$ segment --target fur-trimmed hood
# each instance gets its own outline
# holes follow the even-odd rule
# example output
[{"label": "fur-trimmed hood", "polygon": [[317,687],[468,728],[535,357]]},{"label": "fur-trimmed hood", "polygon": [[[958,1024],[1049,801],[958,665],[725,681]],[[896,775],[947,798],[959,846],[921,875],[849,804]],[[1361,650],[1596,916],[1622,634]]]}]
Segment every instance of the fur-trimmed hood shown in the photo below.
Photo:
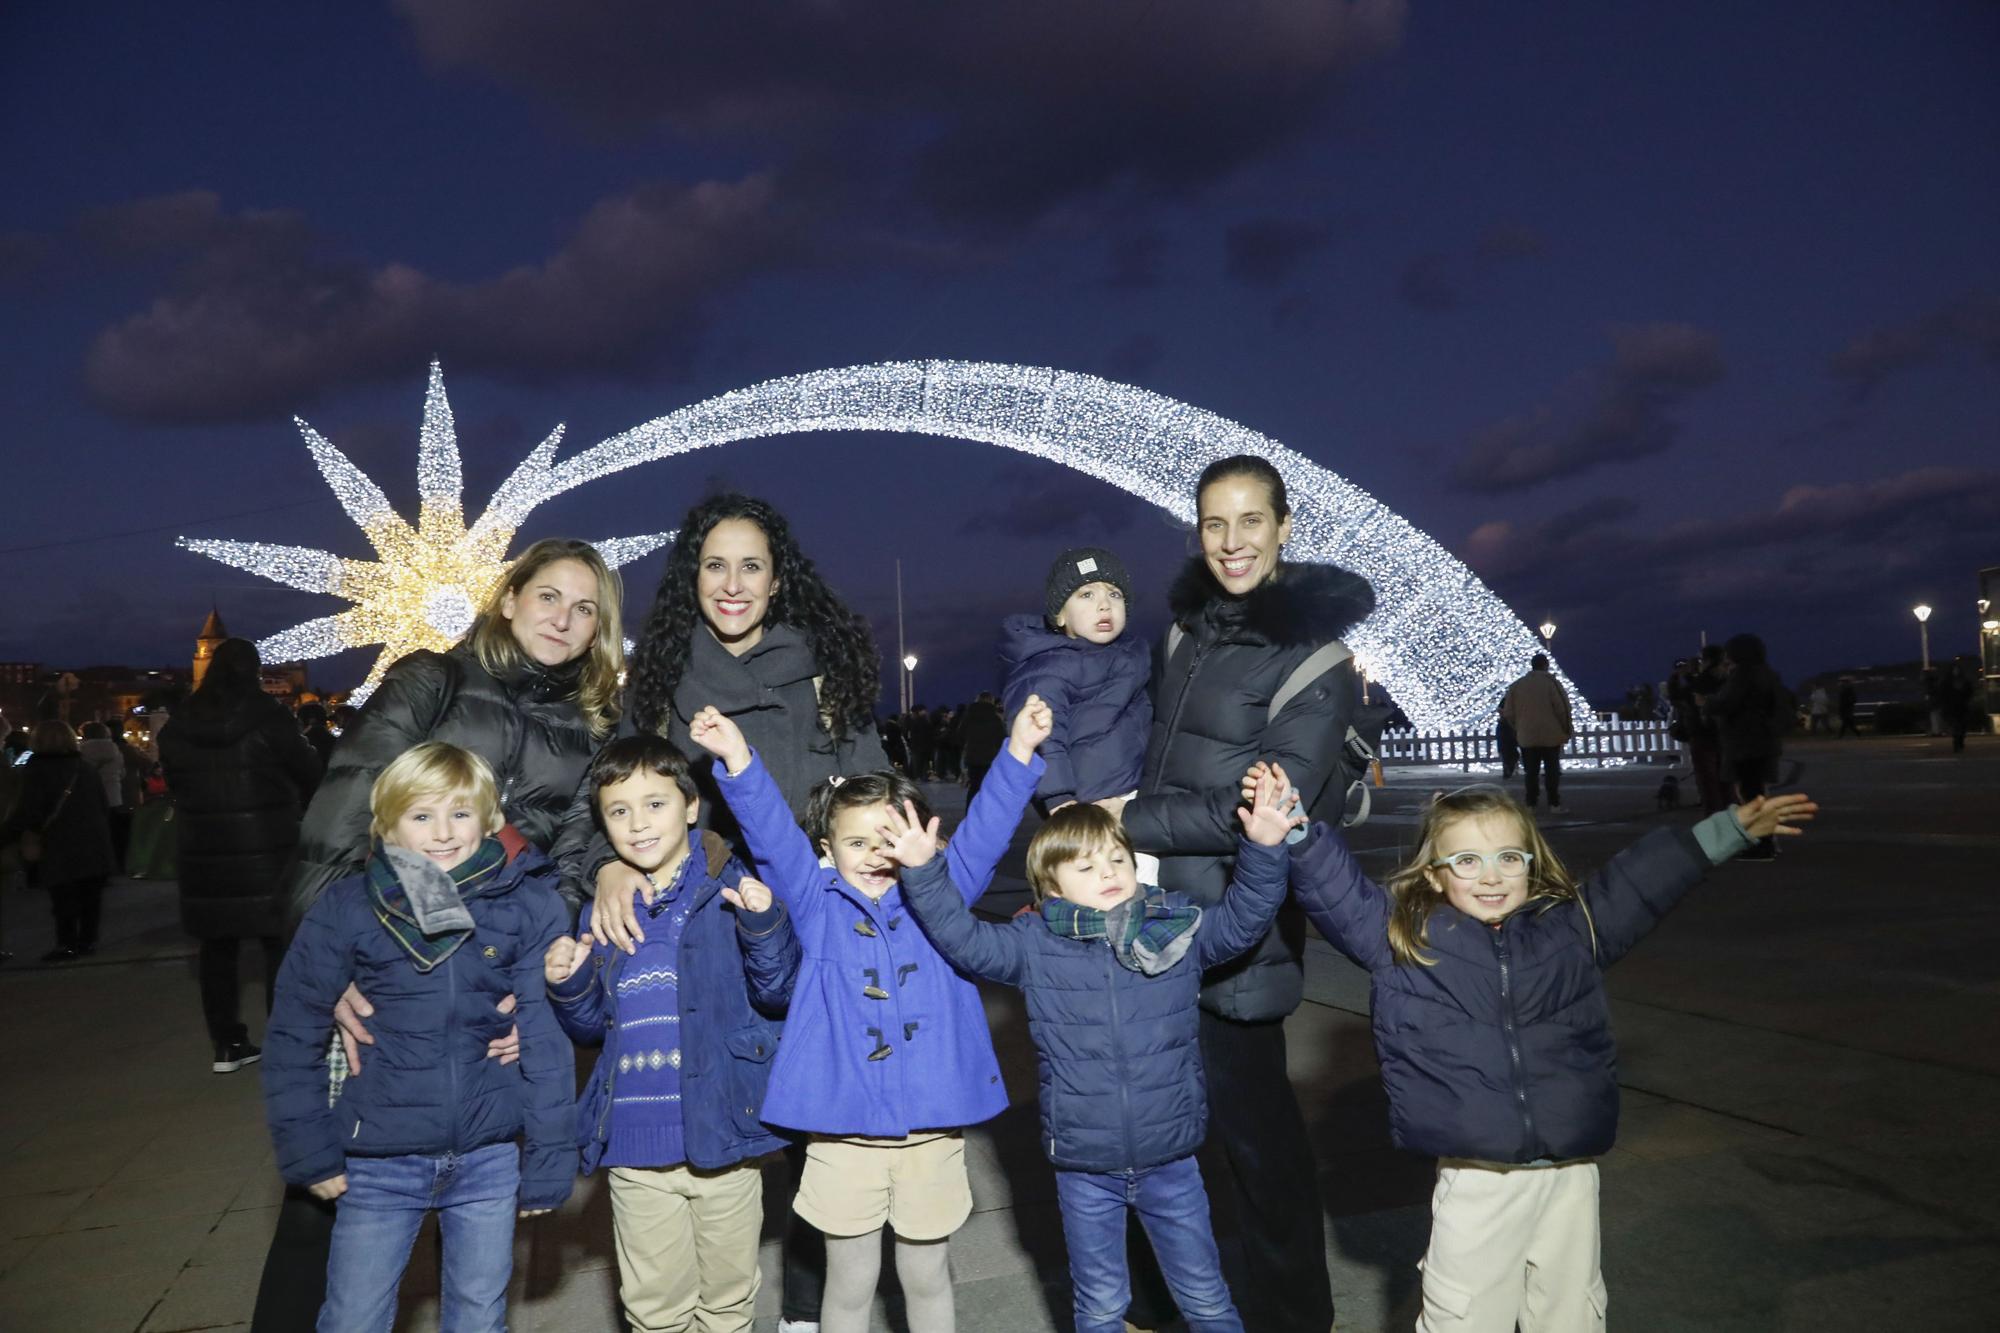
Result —
[{"label": "fur-trimmed hood", "polygon": [[1169,607],[1176,622],[1191,631],[1204,616],[1221,626],[1238,626],[1275,646],[1286,647],[1340,638],[1375,609],[1375,593],[1365,577],[1336,565],[1283,563],[1271,577],[1240,599],[1227,593],[1214,578],[1202,556],[1188,559],[1168,590]]}]

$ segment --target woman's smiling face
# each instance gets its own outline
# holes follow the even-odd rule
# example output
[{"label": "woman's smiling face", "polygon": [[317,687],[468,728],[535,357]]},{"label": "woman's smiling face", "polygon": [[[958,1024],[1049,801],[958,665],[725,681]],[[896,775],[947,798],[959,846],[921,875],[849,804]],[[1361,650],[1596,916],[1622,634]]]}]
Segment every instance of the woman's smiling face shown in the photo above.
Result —
[{"label": "woman's smiling face", "polygon": [[732,518],[717,522],[703,542],[698,561],[696,594],[701,613],[719,642],[735,655],[753,647],[762,637],[771,598],[777,590],[768,538],[761,527],[748,519]]},{"label": "woman's smiling face", "polygon": [[1198,522],[1204,560],[1217,583],[1232,596],[1243,596],[1264,582],[1277,567],[1281,547],[1290,534],[1290,515],[1280,518],[1275,512],[1271,493],[1265,482],[1253,475],[1229,475],[1217,479],[1201,490],[1198,499]]}]

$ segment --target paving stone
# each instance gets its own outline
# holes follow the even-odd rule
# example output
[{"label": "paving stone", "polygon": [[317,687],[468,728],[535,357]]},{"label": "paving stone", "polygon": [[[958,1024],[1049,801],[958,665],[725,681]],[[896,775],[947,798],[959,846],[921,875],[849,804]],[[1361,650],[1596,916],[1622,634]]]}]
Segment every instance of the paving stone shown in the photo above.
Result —
[{"label": "paving stone", "polygon": [[141,1327],[140,1333],[183,1333],[190,1330],[206,1331],[229,1326],[237,1316],[253,1308],[262,1272],[262,1254],[253,1261],[189,1267],[178,1274],[166,1294]]}]

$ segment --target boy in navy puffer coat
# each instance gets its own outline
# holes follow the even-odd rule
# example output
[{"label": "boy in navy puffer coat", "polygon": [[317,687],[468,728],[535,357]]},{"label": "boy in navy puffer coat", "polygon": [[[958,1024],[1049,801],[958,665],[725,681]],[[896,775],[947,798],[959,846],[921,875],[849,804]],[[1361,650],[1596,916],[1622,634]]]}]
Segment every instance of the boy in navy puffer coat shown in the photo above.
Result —
[{"label": "boy in navy puffer coat", "polygon": [[1438,798],[1423,819],[1415,858],[1381,887],[1366,879],[1338,831],[1320,823],[1293,853],[1290,882],[1312,921],[1331,943],[1371,974],[1372,1023],[1397,1146],[1440,1159],[1431,1237],[1423,1262],[1423,1332],[1534,1329],[1558,1333],[1603,1329],[1607,1300],[1600,1265],[1597,1158],[1615,1139],[1618,1109],[1615,1052],[1601,970],[1630,950],[1714,865],[1816,813],[1805,795],[1759,798],[1685,829],[1657,829],[1578,886],[1552,853],[1524,809],[1499,787],[1473,787]]},{"label": "boy in navy puffer coat", "polygon": [[1038,1059],[1043,1149],[1055,1167],[1079,1333],[1121,1330],[1130,1295],[1126,1256],[1127,1212],[1137,1210],[1183,1317],[1193,1331],[1243,1329],[1223,1277],[1195,1153],[1206,1136],[1208,1109],[1197,1029],[1202,973],[1252,947],[1269,927],[1286,890],[1285,832],[1303,821],[1280,776],[1267,776],[1240,817],[1243,827],[1232,888],[1206,913],[1183,896],[1140,885],[1130,844],[1115,817],[1095,805],[1075,804],[1053,814],[1030,842],[1026,871],[1041,908],[1001,924],[976,920],[942,860],[927,857],[914,812],[894,823],[907,903],[942,954],[962,971],[1023,987]]},{"label": "boy in navy puffer coat", "polygon": [[[264,1090],[281,1175],[321,1199],[338,1199],[320,1329],[386,1329],[394,1319],[398,1286],[424,1215],[433,1209],[442,1215],[444,1326],[464,1330],[504,1328],[515,1219],[547,1212],[567,1200],[575,1173],[574,1056],[546,1003],[542,957],[568,925],[553,863],[503,826],[492,772],[478,755],[433,741],[406,751],[377,776],[370,798],[376,847],[364,873],[333,884],[308,911],[281,968],[264,1054]],[[374,1004],[375,1054],[328,1105],[326,1059],[334,1003],[350,983],[358,983]],[[518,1067],[486,1059],[487,1045],[517,1022],[522,1038]],[[511,1019],[494,1007],[509,993],[518,1003]]]},{"label": "boy in navy puffer coat", "polygon": [[1086,547],[1064,551],[1055,561],[1046,580],[1044,614],[1012,616],[1003,622],[999,652],[1005,669],[1004,716],[1012,719],[1031,695],[1038,695],[1053,710],[1055,731],[1039,752],[1047,766],[1035,795],[1045,813],[1073,801],[1086,802],[1135,793],[1141,776],[1152,720],[1150,651],[1143,641],[1125,636],[1130,583],[1121,561],[1106,549]]},{"label": "boy in navy puffer coat", "polygon": [[588,777],[600,823],[619,858],[648,878],[635,906],[646,935],[632,955],[591,937],[593,905],[583,907],[578,938],[558,940],[544,960],[549,992],[561,1025],[577,1043],[603,1046],[580,1107],[579,1130],[584,1168],[608,1167],[623,1312],[632,1329],[750,1330],[758,1285],[758,1243],[763,1218],[760,1158],[785,1146],[759,1119],[784,1007],[801,959],[798,940],[783,906],[745,872],[718,834],[696,831],[701,803],[686,757],[663,736],[641,735],[610,742],[594,759]]}]

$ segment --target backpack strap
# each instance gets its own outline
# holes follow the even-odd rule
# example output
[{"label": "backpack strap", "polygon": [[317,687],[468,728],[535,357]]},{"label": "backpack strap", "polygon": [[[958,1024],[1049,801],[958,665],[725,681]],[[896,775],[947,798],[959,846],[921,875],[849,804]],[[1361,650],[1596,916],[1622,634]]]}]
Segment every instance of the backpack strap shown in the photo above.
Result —
[{"label": "backpack strap", "polygon": [[1317,649],[1299,664],[1274,693],[1268,708],[1267,722],[1275,720],[1283,707],[1304,690],[1316,679],[1340,663],[1353,657],[1351,649],[1341,640],[1333,640]]}]

